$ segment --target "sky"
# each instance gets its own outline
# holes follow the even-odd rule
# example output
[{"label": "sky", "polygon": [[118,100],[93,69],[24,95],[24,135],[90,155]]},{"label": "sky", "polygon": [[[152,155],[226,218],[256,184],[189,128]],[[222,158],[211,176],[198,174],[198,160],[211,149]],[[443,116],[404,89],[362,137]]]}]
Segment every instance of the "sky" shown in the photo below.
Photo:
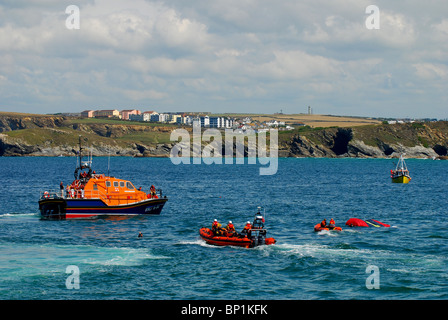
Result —
[{"label": "sky", "polygon": [[[170,1],[120,0],[0,0],[0,111],[36,113],[80,112],[89,109],[134,109],[163,112],[187,111],[221,113],[306,113],[311,105],[314,114],[411,118],[448,118],[448,7],[445,0],[372,1],[354,0],[337,1],[333,0],[174,0]],[[72,28],[76,20],[73,11],[65,11],[70,4],[79,8],[79,29]],[[371,5],[377,6],[379,19],[374,20],[376,12],[365,10]]]}]

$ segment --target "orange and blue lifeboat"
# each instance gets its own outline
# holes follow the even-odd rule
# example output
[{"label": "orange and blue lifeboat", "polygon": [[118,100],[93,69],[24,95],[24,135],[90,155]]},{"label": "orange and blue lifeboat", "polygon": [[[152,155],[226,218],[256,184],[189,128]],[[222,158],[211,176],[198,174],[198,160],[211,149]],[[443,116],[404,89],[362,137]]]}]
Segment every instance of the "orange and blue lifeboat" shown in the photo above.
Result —
[{"label": "orange and blue lifeboat", "polygon": [[51,193],[47,192],[42,195],[39,201],[39,207],[42,218],[59,219],[96,218],[102,216],[135,215],[160,214],[164,205],[168,200],[166,196],[163,197],[161,190],[155,190],[154,187],[147,193],[138,189],[129,181],[103,175],[104,174],[93,174],[76,180],[64,190],[59,193],[55,192]]},{"label": "orange and blue lifeboat", "polygon": [[81,139],[80,137],[79,166],[75,169],[74,176],[75,180],[69,185],[65,187],[62,184],[59,192],[44,192],[41,196],[39,202],[39,208],[41,216],[48,219],[67,219],[94,218],[104,216],[126,216],[156,214],[160,214],[165,204],[168,200],[166,196],[162,196],[162,190],[152,186],[149,192],[142,191],[141,188],[137,189],[130,181],[120,179],[102,174],[96,174],[91,167],[91,160],[87,162],[82,162],[81,145]]}]

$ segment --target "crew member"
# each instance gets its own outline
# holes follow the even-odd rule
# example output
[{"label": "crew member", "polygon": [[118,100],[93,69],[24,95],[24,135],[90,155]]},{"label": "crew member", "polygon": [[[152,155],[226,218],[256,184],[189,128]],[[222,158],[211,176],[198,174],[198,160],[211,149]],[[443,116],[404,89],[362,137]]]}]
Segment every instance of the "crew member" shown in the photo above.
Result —
[{"label": "crew member", "polygon": [[264,224],[265,220],[262,215],[257,215],[254,220],[253,224],[253,228],[256,229],[262,229],[264,228]]},{"label": "crew member", "polygon": [[235,233],[236,230],[235,229],[234,224],[233,226],[232,221],[229,221],[226,227],[227,228],[225,228],[228,233]]},{"label": "crew member", "polygon": [[218,219],[214,219],[214,221],[212,225],[212,230],[215,235],[217,235],[221,234],[221,227],[222,225],[216,220]]},{"label": "crew member", "polygon": [[156,190],[154,186],[155,185],[151,185],[150,191],[151,197],[152,198],[158,198],[158,196],[156,194]]},{"label": "crew member", "polygon": [[61,180],[60,187],[61,196],[63,199],[64,195],[64,185],[62,181]]},{"label": "crew member", "polygon": [[327,226],[326,221],[326,219],[322,219],[324,220],[321,222],[321,227],[324,228]]},{"label": "crew member", "polygon": [[249,221],[247,221],[247,222],[241,233],[245,235],[247,235],[247,237],[250,237],[252,227]]},{"label": "crew member", "polygon": [[330,228],[334,228],[335,226],[335,222],[333,218],[332,219],[331,217],[330,222],[328,226]]}]

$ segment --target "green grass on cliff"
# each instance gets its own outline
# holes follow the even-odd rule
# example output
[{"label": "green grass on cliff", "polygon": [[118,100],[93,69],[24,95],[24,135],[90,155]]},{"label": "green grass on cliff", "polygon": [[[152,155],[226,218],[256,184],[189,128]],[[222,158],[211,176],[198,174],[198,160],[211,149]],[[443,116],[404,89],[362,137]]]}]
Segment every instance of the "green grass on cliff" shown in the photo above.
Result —
[{"label": "green grass on cliff", "polygon": [[53,147],[63,145],[77,147],[79,140],[79,135],[88,140],[90,144],[111,143],[111,139],[106,138],[93,134],[82,132],[68,128],[61,127],[56,129],[52,128],[37,128],[17,130],[5,132],[3,133],[9,136],[9,137],[19,139],[30,145],[45,145]]},{"label": "green grass on cliff", "polygon": [[115,139],[119,141],[126,142],[139,142],[145,145],[152,145],[159,144],[172,143],[172,141],[170,141],[170,133],[164,132],[138,132],[134,133],[131,133]]},{"label": "green grass on cliff", "polygon": [[367,145],[376,146],[380,143],[389,144],[400,144],[407,147],[412,147],[417,145],[421,145],[427,147],[437,144],[446,144],[446,137],[448,137],[448,127],[447,122],[440,121],[433,123],[424,123],[420,122],[401,124],[386,124],[374,126],[365,126],[353,128],[354,139],[361,140]]},{"label": "green grass on cliff", "polygon": [[10,137],[18,139],[30,145],[36,145],[53,147],[60,146],[71,146],[77,149],[80,134],[85,139],[87,139],[86,143],[89,145],[98,145],[102,144],[109,145],[116,145],[122,147],[126,147],[133,143],[140,143],[146,145],[154,145],[162,143],[170,143],[170,133],[164,132],[138,132],[125,135],[117,138],[103,137],[94,133],[92,133],[76,130],[66,127],[60,127],[58,128],[36,128],[17,130],[5,132],[3,133]]},{"label": "green grass on cliff", "polygon": [[[87,145],[115,145],[121,147],[127,147],[133,143],[139,143],[144,145],[153,146],[157,144],[174,143],[170,138],[171,131],[179,127],[177,125],[146,122],[127,121],[116,119],[96,119],[68,118],[54,128],[42,127],[36,127],[32,124],[26,129],[1,132],[12,138],[17,138],[30,145],[36,145],[53,147],[58,146],[70,146],[77,147],[79,135],[87,139]],[[444,121],[425,123],[420,122],[390,125],[388,124],[370,125],[351,127],[353,134],[353,139],[363,141],[366,145],[375,146],[382,144],[399,144],[410,147],[418,145],[429,147],[439,144],[448,145],[448,122]],[[318,128],[313,128],[309,126],[302,126],[292,130],[278,132],[279,147],[288,145],[295,135],[305,136],[315,144],[322,144],[336,131],[338,127]],[[108,131],[114,129],[114,138],[105,136]],[[96,133],[102,124],[108,129],[100,130],[102,135]],[[122,126],[134,127],[120,131]],[[270,144],[270,139],[267,135],[267,143]],[[76,128],[76,124],[83,125]]]}]

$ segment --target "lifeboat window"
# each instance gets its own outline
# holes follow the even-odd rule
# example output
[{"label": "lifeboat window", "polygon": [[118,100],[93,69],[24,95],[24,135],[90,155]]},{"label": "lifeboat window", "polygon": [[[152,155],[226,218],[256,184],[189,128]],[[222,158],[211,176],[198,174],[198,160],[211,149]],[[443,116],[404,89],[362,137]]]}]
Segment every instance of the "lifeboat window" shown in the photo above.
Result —
[{"label": "lifeboat window", "polygon": [[113,184],[114,187],[118,187],[118,181],[114,181]]},{"label": "lifeboat window", "polygon": [[123,188],[125,185],[126,184],[122,181],[121,180],[119,184],[121,185],[119,186]]},{"label": "lifeboat window", "polygon": [[93,185],[93,190],[98,190],[98,185],[96,184]]},{"label": "lifeboat window", "polygon": [[110,181],[106,181],[106,187],[111,187],[111,182]]},{"label": "lifeboat window", "polygon": [[134,186],[129,182],[126,182],[126,186],[127,188],[132,190],[133,188],[134,190]]}]

